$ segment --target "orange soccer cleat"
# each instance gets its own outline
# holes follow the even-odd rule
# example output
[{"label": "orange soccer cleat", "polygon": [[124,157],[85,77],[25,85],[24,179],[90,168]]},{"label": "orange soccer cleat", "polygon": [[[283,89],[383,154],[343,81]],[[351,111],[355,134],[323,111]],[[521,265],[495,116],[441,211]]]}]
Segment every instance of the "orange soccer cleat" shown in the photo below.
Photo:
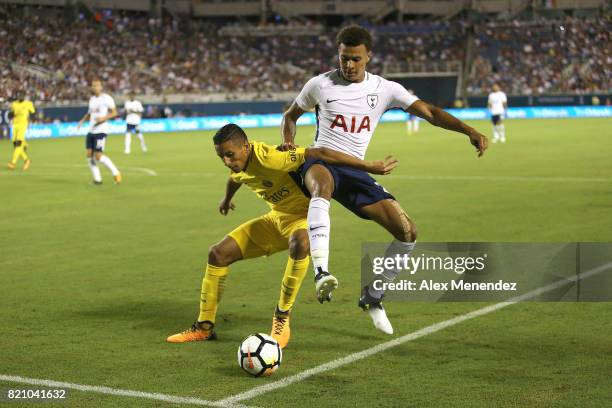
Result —
[{"label": "orange soccer cleat", "polygon": [[120,173],[116,174],[118,175],[113,176],[114,178],[115,184],[120,184],[122,181],[122,177]]},{"label": "orange soccer cleat", "polygon": [[167,338],[167,342],[174,343],[180,343],[200,341],[211,340],[215,340],[217,337],[215,332],[213,329],[214,325],[210,322],[195,322],[190,328],[180,333],[172,335]]},{"label": "orange soccer cleat", "polygon": [[281,348],[285,348],[289,341],[290,337],[290,312],[281,312],[277,307],[275,311],[273,316],[271,336],[278,342]]},{"label": "orange soccer cleat", "polygon": [[16,168],[15,164],[9,162],[7,166],[8,166],[8,169],[13,170]]}]

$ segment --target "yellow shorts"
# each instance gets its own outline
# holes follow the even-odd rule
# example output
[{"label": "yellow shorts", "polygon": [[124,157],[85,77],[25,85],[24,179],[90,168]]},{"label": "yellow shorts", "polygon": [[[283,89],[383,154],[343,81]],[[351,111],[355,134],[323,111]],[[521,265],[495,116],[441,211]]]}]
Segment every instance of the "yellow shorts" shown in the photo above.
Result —
[{"label": "yellow shorts", "polygon": [[18,141],[26,142],[25,141],[25,137],[27,128],[27,124],[26,126],[20,125],[13,125],[12,130],[12,138],[13,142]]},{"label": "yellow shorts", "polygon": [[243,255],[243,259],[247,259],[271,254],[288,249],[288,241],[290,236],[296,231],[300,229],[307,229],[307,223],[306,214],[301,215],[297,214],[289,214],[272,211],[263,216],[253,219],[241,225],[227,235],[231,237],[237,242]]}]

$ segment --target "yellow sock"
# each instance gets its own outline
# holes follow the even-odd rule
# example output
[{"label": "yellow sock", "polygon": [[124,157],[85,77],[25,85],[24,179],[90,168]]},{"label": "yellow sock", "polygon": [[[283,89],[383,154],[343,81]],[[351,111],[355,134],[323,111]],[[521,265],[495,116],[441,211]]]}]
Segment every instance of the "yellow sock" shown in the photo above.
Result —
[{"label": "yellow sock", "polygon": [[209,321],[213,323],[215,322],[216,314],[218,305],[221,300],[224,290],[225,284],[225,280],[229,270],[229,267],[220,267],[208,264],[207,264],[205,273],[202,284],[200,303],[200,311],[198,321]]},{"label": "yellow sock", "polygon": [[11,162],[12,164],[16,164],[18,160],[21,155],[22,149],[23,149],[23,145],[21,145],[16,147],[15,146]]},{"label": "yellow sock", "polygon": [[21,157],[24,161],[28,160],[27,149],[27,144],[23,143],[21,147],[21,150],[20,155]]},{"label": "yellow sock", "polygon": [[295,260],[290,257],[288,259],[282,282],[278,306],[281,311],[288,311],[292,308],[303,280],[306,274],[309,264],[309,258],[308,256],[300,260]]}]

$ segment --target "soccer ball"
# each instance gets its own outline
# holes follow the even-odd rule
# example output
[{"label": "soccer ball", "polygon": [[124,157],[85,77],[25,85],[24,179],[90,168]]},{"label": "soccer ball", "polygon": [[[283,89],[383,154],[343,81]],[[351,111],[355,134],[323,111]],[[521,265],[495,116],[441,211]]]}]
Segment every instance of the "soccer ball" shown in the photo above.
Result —
[{"label": "soccer ball", "polygon": [[258,333],[248,336],[242,343],[237,352],[238,363],[241,368],[248,373],[256,377],[263,376],[268,376],[278,369],[281,363],[282,357],[282,351],[277,341],[267,334]]}]

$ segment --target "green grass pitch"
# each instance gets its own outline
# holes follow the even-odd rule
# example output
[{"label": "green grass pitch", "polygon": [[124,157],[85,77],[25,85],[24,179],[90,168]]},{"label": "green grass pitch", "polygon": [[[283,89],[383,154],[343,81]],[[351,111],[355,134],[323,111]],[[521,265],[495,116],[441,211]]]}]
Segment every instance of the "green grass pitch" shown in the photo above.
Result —
[{"label": "green grass pitch", "polygon": [[[295,306],[292,322],[292,337],[279,372],[269,379],[252,379],[237,368],[235,352],[241,340],[252,332],[268,332],[286,258],[285,253],[232,265],[217,321],[219,341],[180,345],[165,344],[165,337],[188,327],[197,315],[201,279],[208,248],[241,222],[267,211],[267,206],[244,187],[235,197],[236,210],[224,218],[216,209],[223,194],[227,172],[214,152],[209,131],[168,134],[146,134],[150,153],[142,154],[134,143],[132,156],[122,154],[123,138],[109,136],[107,153],[124,173],[124,183],[116,187],[103,167],[104,186],[92,186],[84,154],[84,138],[30,141],[32,168],[27,172],[0,169],[0,375],[13,375],[214,400],[218,400],[291,375],[391,339],[374,329],[367,314],[358,309],[360,250],[362,241],[385,242],[389,237],[378,225],[360,220],[336,203],[332,204],[331,270],[341,281],[332,303],[318,305],[309,272]],[[507,144],[494,144],[479,160],[465,137],[422,124],[421,133],[407,136],[402,123],[380,125],[371,144],[368,159],[394,154],[401,164],[392,175],[376,178],[395,195],[418,226],[420,241],[612,242],[612,127],[609,119],[507,121]],[[384,406],[389,407],[603,407],[612,402],[612,303],[521,303],[449,328],[370,357],[246,401],[246,405],[284,407]],[[472,303],[394,303],[386,304],[397,337],[484,306]],[[165,407],[171,403],[69,390],[67,400],[51,406],[80,407]],[[272,143],[279,141],[279,129],[247,130],[251,138]],[[299,127],[297,143],[308,144],[313,138],[313,128]],[[0,148],[0,156],[7,162],[13,149],[5,140]],[[0,389],[36,387],[0,381]],[[483,133],[490,134],[489,122],[473,122]],[[14,401],[10,406],[33,406]]]}]

